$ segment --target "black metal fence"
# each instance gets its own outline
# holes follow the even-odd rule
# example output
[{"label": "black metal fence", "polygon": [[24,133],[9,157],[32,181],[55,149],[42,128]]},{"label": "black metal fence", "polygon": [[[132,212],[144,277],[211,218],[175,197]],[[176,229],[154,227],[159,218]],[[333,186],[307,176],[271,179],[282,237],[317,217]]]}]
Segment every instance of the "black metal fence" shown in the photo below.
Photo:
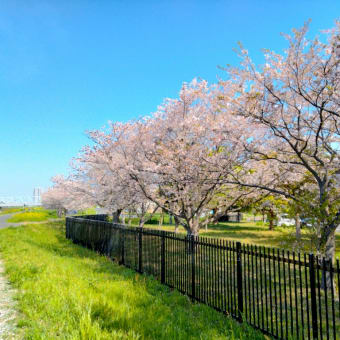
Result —
[{"label": "black metal fence", "polygon": [[340,267],[338,258],[334,265],[311,254],[303,254],[277,249],[254,246],[218,239],[199,237],[188,237],[170,232],[148,229],[142,229],[115,224],[106,221],[106,215],[95,215],[83,217],[66,217],[66,236],[73,241],[117,260],[122,264],[139,272],[152,275],[163,283],[188,295],[193,299],[206,304],[240,321],[245,321],[254,327],[269,335],[279,339],[340,339],[340,305],[339,301]]}]

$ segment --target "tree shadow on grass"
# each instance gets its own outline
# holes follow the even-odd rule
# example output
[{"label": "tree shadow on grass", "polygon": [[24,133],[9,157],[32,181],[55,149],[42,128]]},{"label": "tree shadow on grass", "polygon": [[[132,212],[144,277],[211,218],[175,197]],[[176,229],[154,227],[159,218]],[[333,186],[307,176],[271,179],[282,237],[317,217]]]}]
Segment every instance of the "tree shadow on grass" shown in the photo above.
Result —
[{"label": "tree shadow on grass", "polygon": [[269,227],[264,226],[260,226],[256,225],[252,226],[253,225],[249,225],[249,222],[238,222],[237,224],[235,223],[221,223],[211,226],[209,226],[209,229],[207,229],[226,231],[224,230],[237,231],[244,231],[242,230],[251,231],[255,231],[253,232],[260,231],[264,231]]},{"label": "tree shadow on grass", "polygon": [[207,231],[207,232],[201,234],[200,236],[204,237],[219,238],[223,238],[232,240],[239,239],[252,239],[256,240],[263,239],[265,235],[261,235],[254,233],[248,232],[250,233],[243,232],[242,233],[224,231],[218,232],[211,232]]}]

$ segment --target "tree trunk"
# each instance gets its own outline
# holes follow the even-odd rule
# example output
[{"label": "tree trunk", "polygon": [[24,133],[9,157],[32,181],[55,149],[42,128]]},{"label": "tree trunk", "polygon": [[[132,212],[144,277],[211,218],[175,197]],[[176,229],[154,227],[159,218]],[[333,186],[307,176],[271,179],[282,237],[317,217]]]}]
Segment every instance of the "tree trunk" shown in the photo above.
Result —
[{"label": "tree trunk", "polygon": [[63,209],[59,208],[57,210],[57,215],[60,219],[62,216],[62,210]]},{"label": "tree trunk", "polygon": [[270,218],[269,225],[269,230],[273,230],[273,222]]},{"label": "tree trunk", "polygon": [[273,230],[274,228],[274,221],[275,215],[273,211],[271,209],[268,213],[269,225],[269,230]]},{"label": "tree trunk", "polygon": [[180,222],[179,224],[179,219],[175,216],[174,215],[175,227],[175,233],[178,233],[179,226]]},{"label": "tree trunk", "polygon": [[200,228],[199,222],[199,218],[193,218],[188,221],[187,235],[190,236],[198,236],[199,232],[199,226]]},{"label": "tree trunk", "polygon": [[[319,264],[323,269],[325,265],[325,267],[326,271],[322,270],[322,274],[321,285],[322,289],[325,289],[327,286],[327,289],[330,295],[330,290],[332,286],[331,277],[330,271],[329,270],[330,266],[333,262],[335,254],[335,229],[329,236],[326,241],[325,245],[323,246],[321,236],[318,240],[318,247],[317,247],[319,255],[324,255],[319,257]],[[334,295],[335,293],[335,279],[333,276],[333,283]]]},{"label": "tree trunk", "polygon": [[192,254],[195,250],[195,246],[192,242],[192,237],[197,237],[199,233],[199,219],[197,218],[193,218],[189,220],[188,219],[186,225],[184,225],[185,228],[187,232],[187,246],[186,246],[188,255],[189,254]]},{"label": "tree trunk", "polygon": [[141,228],[143,228],[145,223],[145,220],[143,216],[141,219],[140,217],[139,226]]},{"label": "tree trunk", "polygon": [[128,225],[131,226],[132,222],[131,211],[129,208],[128,213]]},{"label": "tree trunk", "polygon": [[240,223],[241,221],[241,213],[239,212],[237,212],[237,222]]},{"label": "tree trunk", "polygon": [[164,212],[162,209],[159,221],[159,226],[162,226],[164,221]]},{"label": "tree trunk", "polygon": [[269,225],[269,230],[273,230],[273,220],[271,212],[268,213]]},{"label": "tree trunk", "polygon": [[335,252],[335,231],[333,231],[333,232],[328,238],[326,242],[325,249],[325,257],[327,261],[331,261],[331,263],[333,263]]},{"label": "tree trunk", "polygon": [[119,224],[120,222],[119,218],[122,211],[122,209],[120,209],[116,210],[113,214],[112,212],[113,219],[113,223],[115,223]]},{"label": "tree trunk", "polygon": [[301,239],[301,228],[300,217],[298,213],[295,216],[295,220],[296,234],[296,238],[299,243]]},{"label": "tree trunk", "polygon": [[[336,239],[335,230],[332,235],[329,238],[327,243],[326,244],[326,249],[325,253],[326,257],[331,264],[335,263],[334,262],[336,246]],[[335,277],[334,273],[333,276],[333,289],[334,295],[338,300],[340,304],[340,287],[338,290],[338,295],[337,293]],[[331,295],[330,290],[332,286],[331,281],[330,272],[328,271],[326,276],[326,280],[327,288],[329,289],[329,293],[327,293]]]},{"label": "tree trunk", "polygon": [[173,225],[173,215],[171,214],[169,214],[169,224],[172,225]]}]

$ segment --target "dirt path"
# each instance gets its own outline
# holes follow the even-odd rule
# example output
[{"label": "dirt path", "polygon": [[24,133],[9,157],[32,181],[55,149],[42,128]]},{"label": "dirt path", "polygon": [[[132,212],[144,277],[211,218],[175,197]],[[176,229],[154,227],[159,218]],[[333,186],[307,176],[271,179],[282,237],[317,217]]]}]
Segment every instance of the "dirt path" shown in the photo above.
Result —
[{"label": "dirt path", "polygon": [[14,215],[15,214],[8,214],[4,215],[0,215],[0,229],[2,229],[8,227],[12,225],[18,225],[15,223],[9,223],[6,221]]},{"label": "dirt path", "polygon": [[15,319],[16,313],[14,307],[14,302],[12,298],[13,296],[13,291],[10,286],[4,275],[4,268],[2,263],[0,259],[0,340],[14,339]]}]

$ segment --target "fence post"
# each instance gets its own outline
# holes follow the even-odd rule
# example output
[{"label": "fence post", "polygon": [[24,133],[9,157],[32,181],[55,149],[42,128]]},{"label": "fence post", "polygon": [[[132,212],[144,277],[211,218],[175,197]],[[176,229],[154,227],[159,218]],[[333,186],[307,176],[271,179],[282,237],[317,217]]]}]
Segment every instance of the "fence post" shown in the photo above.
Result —
[{"label": "fence post", "polygon": [[192,275],[192,298],[194,301],[195,297],[195,236],[191,235],[190,237],[190,241],[191,245],[190,244],[191,252],[191,261],[192,267],[191,269],[192,273],[191,277]]},{"label": "fence post", "polygon": [[67,216],[66,218],[66,231],[65,229],[66,233],[66,238],[68,239],[69,238],[69,234],[68,229],[69,231],[69,220]]},{"label": "fence post", "polygon": [[139,261],[138,270],[141,274],[142,272],[142,268],[143,270],[142,265],[142,228],[139,228],[139,252],[138,250],[139,257]]},{"label": "fence post", "polygon": [[125,265],[125,261],[124,257],[125,249],[124,250],[125,244],[125,231],[124,229],[120,229],[122,237],[121,235],[121,239],[122,244],[121,248],[122,252],[121,253],[121,264],[124,265]]},{"label": "fence post", "polygon": [[242,271],[241,252],[241,243],[239,242],[236,243],[237,261],[237,286],[238,306],[238,317],[240,322],[242,322],[243,306],[243,299],[242,280]]},{"label": "fence post", "polygon": [[165,282],[165,235],[164,231],[161,231],[161,283],[164,284]]},{"label": "fence post", "polygon": [[315,268],[314,264],[315,262],[313,253],[309,254],[309,265],[310,279],[311,299],[312,317],[312,321],[313,339],[316,340],[318,339],[318,334],[317,313],[316,295],[315,276]]}]

